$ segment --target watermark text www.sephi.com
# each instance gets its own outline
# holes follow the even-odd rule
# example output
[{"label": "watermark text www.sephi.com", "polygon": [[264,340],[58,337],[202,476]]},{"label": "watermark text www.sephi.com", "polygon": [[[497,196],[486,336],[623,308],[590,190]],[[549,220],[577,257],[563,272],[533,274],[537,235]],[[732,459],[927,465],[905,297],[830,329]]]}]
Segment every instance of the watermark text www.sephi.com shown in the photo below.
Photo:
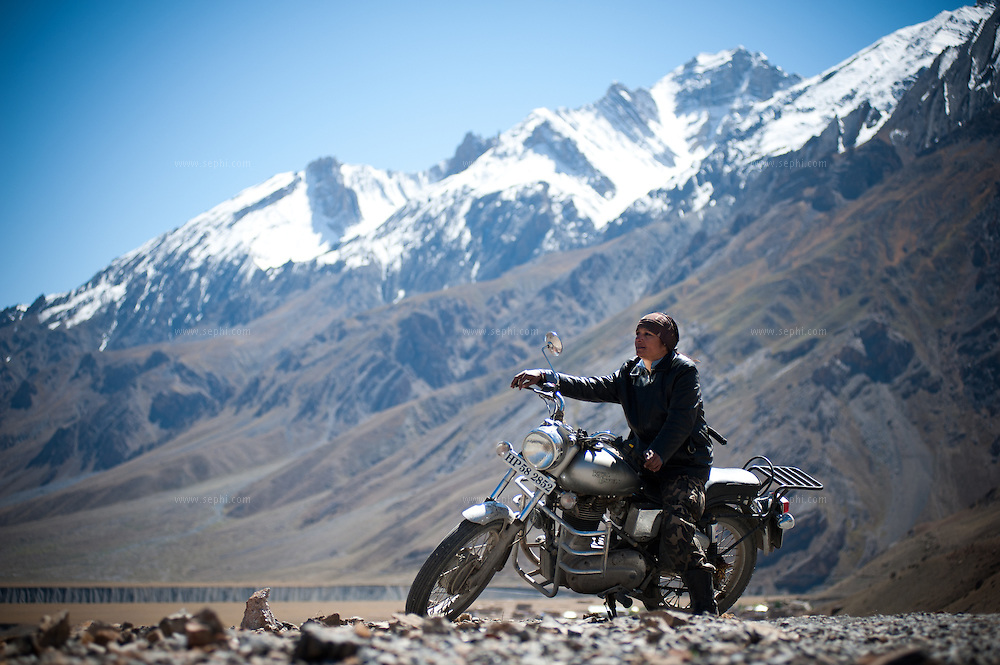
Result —
[{"label": "watermark text www.sephi.com", "polygon": [[504,327],[506,328],[475,328],[463,329],[463,335],[468,336],[494,336],[498,337],[525,336],[535,336],[541,334],[538,329],[532,328]]},{"label": "watermark text www.sephi.com", "polygon": [[827,168],[828,164],[826,160],[808,160],[786,159],[760,159],[750,163],[750,168],[755,170],[774,169],[823,169]]},{"label": "watermark text www.sephi.com", "polygon": [[828,498],[822,495],[808,494],[797,494],[787,497],[786,497],[791,504],[828,504]]},{"label": "watermark text www.sephi.com", "polygon": [[750,328],[748,333],[752,336],[777,337],[808,336],[825,336],[828,332],[823,328],[809,328],[800,327],[796,328]]},{"label": "watermark text www.sephi.com", "polygon": [[248,337],[251,333],[250,328],[211,327],[203,328],[179,329],[172,329],[172,337],[228,337],[232,336],[241,337]]},{"label": "watermark text www.sephi.com", "polygon": [[177,496],[173,497],[174,503],[181,504],[225,505],[232,504],[246,504],[250,503],[250,497],[246,496],[232,496],[224,494],[218,495],[182,496]]}]

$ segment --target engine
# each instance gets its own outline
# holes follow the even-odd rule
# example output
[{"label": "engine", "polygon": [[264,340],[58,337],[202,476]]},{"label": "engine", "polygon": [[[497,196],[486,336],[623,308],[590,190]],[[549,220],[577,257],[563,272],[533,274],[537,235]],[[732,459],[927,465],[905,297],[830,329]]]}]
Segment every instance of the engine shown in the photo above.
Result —
[{"label": "engine", "polygon": [[593,496],[577,497],[575,505],[563,511],[563,517],[573,528],[583,531],[593,531],[599,529],[601,520],[613,500],[609,497]]},{"label": "engine", "polygon": [[607,552],[606,563],[604,557],[606,544],[603,537],[594,534],[603,532],[602,518],[607,512],[616,522],[619,514],[626,510],[627,502],[618,497],[606,496],[577,496],[575,505],[563,509],[562,519],[577,532],[591,532],[584,535],[578,535],[563,531],[562,537],[564,557],[563,561],[565,585],[579,593],[600,593],[616,586],[636,587],[649,573],[649,564],[643,555],[633,549],[613,549]]}]

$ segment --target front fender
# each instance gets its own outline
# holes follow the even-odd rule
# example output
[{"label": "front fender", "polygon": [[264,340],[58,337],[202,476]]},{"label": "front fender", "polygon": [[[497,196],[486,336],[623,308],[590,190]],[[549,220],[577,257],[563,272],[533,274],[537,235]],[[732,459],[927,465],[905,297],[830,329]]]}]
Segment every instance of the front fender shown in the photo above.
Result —
[{"label": "front fender", "polygon": [[489,500],[482,503],[471,506],[463,511],[462,515],[465,520],[479,524],[487,524],[499,520],[503,520],[505,524],[509,524],[514,521],[516,515],[511,508],[500,502],[492,500]]}]

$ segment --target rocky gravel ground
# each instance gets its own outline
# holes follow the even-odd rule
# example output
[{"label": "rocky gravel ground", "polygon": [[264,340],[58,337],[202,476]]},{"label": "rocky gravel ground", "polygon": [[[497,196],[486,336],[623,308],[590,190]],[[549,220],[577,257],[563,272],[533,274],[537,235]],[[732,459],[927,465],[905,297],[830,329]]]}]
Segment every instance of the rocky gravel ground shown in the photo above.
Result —
[{"label": "rocky gravel ground", "polygon": [[457,622],[399,614],[389,621],[370,622],[357,617],[344,620],[335,615],[310,620],[299,626],[278,622],[263,614],[265,628],[224,628],[210,609],[194,615],[177,614],[166,617],[156,627],[92,622],[71,626],[65,613],[44,619],[39,626],[15,628],[0,636],[0,662],[16,665],[86,665],[139,663],[153,665],[227,665],[231,664],[280,665],[295,662],[342,662],[354,665],[486,665],[637,664],[664,665],[692,663],[729,664],[766,663],[770,664],[843,663],[868,665],[950,663],[967,665],[1000,662],[1000,615],[924,614],[866,617],[801,616],[758,620],[735,617],[695,617],[681,613],[661,611],[609,618],[603,613],[572,619],[545,615],[515,620],[483,619],[464,614]]}]

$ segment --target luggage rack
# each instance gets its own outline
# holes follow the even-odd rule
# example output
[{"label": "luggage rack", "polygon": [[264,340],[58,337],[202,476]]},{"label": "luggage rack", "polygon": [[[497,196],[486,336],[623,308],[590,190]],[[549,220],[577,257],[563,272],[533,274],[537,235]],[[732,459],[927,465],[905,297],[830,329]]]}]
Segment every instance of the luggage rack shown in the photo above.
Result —
[{"label": "luggage rack", "polygon": [[[774,484],[774,489],[782,492],[792,490],[820,490],[824,489],[824,485],[807,473],[796,467],[786,466],[775,466],[766,457],[758,456],[748,461],[744,468],[758,476],[761,480],[762,485],[758,491],[758,496],[763,496]],[[751,465],[755,460],[763,463]]]}]

